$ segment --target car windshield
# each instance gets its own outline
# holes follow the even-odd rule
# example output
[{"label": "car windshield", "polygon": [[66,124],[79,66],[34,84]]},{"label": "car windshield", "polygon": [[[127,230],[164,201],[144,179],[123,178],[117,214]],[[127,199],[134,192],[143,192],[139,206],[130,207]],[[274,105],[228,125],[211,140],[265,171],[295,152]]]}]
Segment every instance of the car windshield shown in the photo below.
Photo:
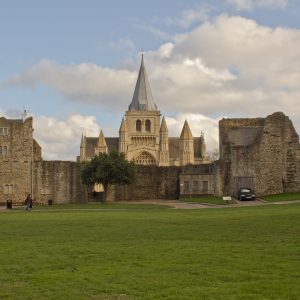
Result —
[{"label": "car windshield", "polygon": [[250,193],[250,189],[243,188],[242,190],[241,188],[241,193]]}]

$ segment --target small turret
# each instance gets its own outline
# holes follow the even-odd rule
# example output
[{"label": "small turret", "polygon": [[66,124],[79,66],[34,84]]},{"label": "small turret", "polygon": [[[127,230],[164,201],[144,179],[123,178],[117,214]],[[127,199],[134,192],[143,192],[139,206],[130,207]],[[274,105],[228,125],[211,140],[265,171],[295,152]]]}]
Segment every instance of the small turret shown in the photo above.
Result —
[{"label": "small turret", "polygon": [[186,119],[181,133],[179,145],[180,153],[180,163],[181,165],[194,164],[194,143],[193,136],[188,123]]},{"label": "small turret", "polygon": [[127,122],[124,116],[123,118],[120,126],[119,133],[119,152],[121,152],[125,153],[125,157],[126,156],[128,141],[128,133]]},{"label": "small turret", "polygon": [[169,166],[169,151],[168,132],[167,126],[166,124],[164,116],[161,123],[160,132],[160,158],[159,165],[162,166]]},{"label": "small turret", "polygon": [[99,136],[97,147],[95,149],[95,154],[102,153],[108,153],[108,149],[104,135],[102,130],[101,129]]},{"label": "small turret", "polygon": [[86,157],[86,136],[83,132],[82,134],[80,146],[80,162],[81,162],[85,161]]}]

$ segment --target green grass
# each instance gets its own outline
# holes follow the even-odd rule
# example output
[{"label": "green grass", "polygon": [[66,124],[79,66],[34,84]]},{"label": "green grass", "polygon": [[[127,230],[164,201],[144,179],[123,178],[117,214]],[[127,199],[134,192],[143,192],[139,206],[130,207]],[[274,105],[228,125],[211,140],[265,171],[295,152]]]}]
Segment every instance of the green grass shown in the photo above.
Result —
[{"label": "green grass", "polygon": [[[208,196],[194,197],[190,197],[180,198],[180,200],[184,202],[195,203],[205,203],[217,205],[223,205],[227,204],[226,201],[224,201],[222,197],[213,196],[211,195],[206,195]],[[236,202],[232,201],[228,201],[228,204],[232,204]]]},{"label": "green grass", "polygon": [[[112,202],[95,202],[93,203],[87,203],[65,204],[59,204],[48,206],[50,205],[35,205],[33,209],[36,210],[92,210],[106,210],[104,209],[113,210],[146,210],[151,209],[149,210],[158,209],[165,209],[170,207],[165,205],[148,204],[144,203]],[[23,206],[18,208],[23,209]]]},{"label": "green grass", "polygon": [[263,196],[262,199],[263,199],[270,202],[284,201],[299,200],[300,200],[300,192],[295,192],[293,193],[286,193],[278,194]]},{"label": "green grass", "polygon": [[300,273],[299,269],[300,253],[300,205],[295,205],[189,210],[160,209],[156,210],[108,210],[30,211],[12,211],[0,212],[0,299],[148,299],[220,299],[224,300],[241,299],[300,299]]}]

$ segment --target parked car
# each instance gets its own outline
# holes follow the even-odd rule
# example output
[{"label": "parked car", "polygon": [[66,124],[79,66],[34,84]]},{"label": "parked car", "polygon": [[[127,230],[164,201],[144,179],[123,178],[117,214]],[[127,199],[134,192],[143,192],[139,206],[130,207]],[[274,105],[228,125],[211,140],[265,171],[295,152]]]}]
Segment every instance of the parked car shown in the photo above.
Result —
[{"label": "parked car", "polygon": [[238,195],[238,200],[255,200],[256,197],[252,190],[249,188],[240,188],[237,195]]}]

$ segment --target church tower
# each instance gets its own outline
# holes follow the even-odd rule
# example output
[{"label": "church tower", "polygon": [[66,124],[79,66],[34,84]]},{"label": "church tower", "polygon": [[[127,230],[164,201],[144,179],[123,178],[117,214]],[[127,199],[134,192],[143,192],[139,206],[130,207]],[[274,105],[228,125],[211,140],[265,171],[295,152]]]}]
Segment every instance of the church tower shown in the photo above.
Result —
[{"label": "church tower", "polygon": [[180,156],[180,164],[181,166],[189,164],[194,164],[194,140],[189,126],[187,121],[186,119],[181,133],[179,144]]},{"label": "church tower", "polygon": [[[141,64],[134,92],[132,100],[125,115],[127,135],[127,143],[120,139],[119,144],[119,148],[123,148],[126,144],[126,159],[135,161],[138,164],[150,164],[159,165],[160,157],[159,152],[160,154],[160,114],[154,101],[148,80],[144,64],[144,59],[142,54]],[[126,137],[124,133],[124,138]]]},{"label": "church tower", "polygon": [[98,155],[100,153],[108,153],[108,149],[104,135],[102,130],[101,130],[98,140],[97,147],[95,149],[95,154]]},{"label": "church tower", "polygon": [[168,131],[167,126],[165,120],[165,118],[163,117],[160,129],[160,157],[159,166],[169,166],[169,148]]}]

